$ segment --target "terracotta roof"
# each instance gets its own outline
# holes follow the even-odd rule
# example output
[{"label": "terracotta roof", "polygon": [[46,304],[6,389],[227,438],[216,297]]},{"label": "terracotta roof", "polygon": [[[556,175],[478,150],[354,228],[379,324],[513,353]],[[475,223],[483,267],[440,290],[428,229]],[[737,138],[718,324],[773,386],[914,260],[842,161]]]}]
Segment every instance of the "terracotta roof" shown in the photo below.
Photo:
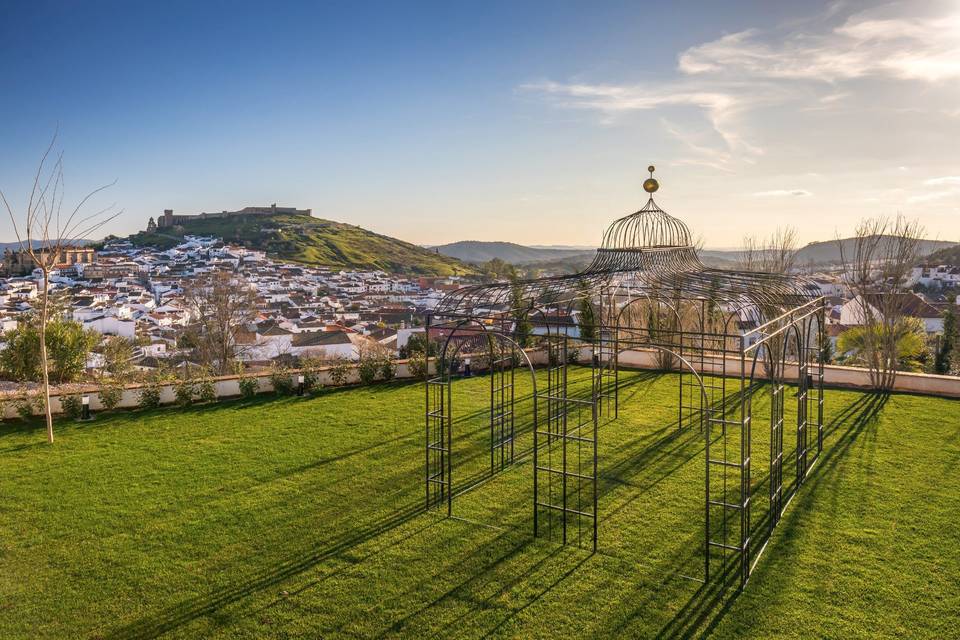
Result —
[{"label": "terracotta roof", "polygon": [[937,318],[941,317],[941,312],[935,307],[930,304],[914,293],[894,293],[878,294],[867,294],[865,297],[868,303],[875,308],[880,306],[881,296],[898,296],[902,298],[899,302],[901,306],[903,313],[909,316],[919,318]]},{"label": "terracotta roof", "polygon": [[267,321],[257,325],[257,334],[268,336],[289,335],[293,333],[280,327],[274,321]]},{"label": "terracotta roof", "polygon": [[350,344],[351,342],[349,335],[341,331],[325,331],[321,332],[300,333],[295,335],[292,342],[292,346],[297,347],[324,346],[342,344]]}]

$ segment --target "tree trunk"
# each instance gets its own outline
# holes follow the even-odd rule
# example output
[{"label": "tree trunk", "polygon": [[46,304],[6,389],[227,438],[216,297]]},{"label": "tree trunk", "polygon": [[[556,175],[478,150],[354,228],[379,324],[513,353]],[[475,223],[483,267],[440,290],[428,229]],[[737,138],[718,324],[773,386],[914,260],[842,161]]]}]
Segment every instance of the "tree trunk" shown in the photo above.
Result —
[{"label": "tree trunk", "polygon": [[40,335],[40,349],[41,363],[43,378],[43,394],[45,415],[46,419],[48,443],[54,443],[54,438],[52,416],[50,404],[49,369],[47,355],[47,346],[45,341],[48,317],[49,283],[49,275],[45,268],[42,272],[43,276],[43,290],[41,302]]}]

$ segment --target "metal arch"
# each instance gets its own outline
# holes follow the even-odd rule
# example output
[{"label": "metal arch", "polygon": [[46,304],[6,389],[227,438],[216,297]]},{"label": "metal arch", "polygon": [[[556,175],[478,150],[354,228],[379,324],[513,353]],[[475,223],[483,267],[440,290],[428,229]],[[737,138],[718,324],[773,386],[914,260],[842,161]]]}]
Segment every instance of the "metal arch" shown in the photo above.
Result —
[{"label": "metal arch", "polygon": [[663,304],[672,310],[678,322],[678,325],[682,325],[682,318],[678,310],[672,305],[670,300],[665,300],[656,298],[652,298],[649,294],[644,291],[640,294],[644,297],[636,297],[623,304],[617,313],[616,320],[616,327],[618,330],[622,328],[621,322],[623,315],[627,308],[637,302],[644,301],[651,303]]},{"label": "metal arch", "polygon": [[[701,388],[701,392],[706,401],[706,392],[702,377],[688,360],[676,352],[668,348],[658,345],[651,345],[651,348],[666,352],[675,357],[690,370],[690,374],[696,378]],[[624,349],[619,352],[623,353],[631,349]]]},{"label": "metal arch", "polygon": [[[532,409],[533,427],[536,431],[538,417],[537,386],[536,372],[532,361],[524,349],[512,338],[497,330],[487,330],[484,324],[472,319],[464,319],[457,323],[451,330],[444,343],[441,360],[444,364],[448,362],[448,350],[451,341],[464,326],[471,323],[477,324],[479,330],[476,335],[486,338],[491,367],[494,361],[494,340],[500,340],[511,346],[511,354],[515,351],[521,354],[531,375],[532,393]],[[452,445],[453,432],[452,427],[452,385],[453,373],[449,366],[444,365],[443,370],[437,372],[447,394],[446,417],[446,433],[447,443],[444,457],[447,488],[446,494],[447,516],[452,515],[452,500],[454,496],[452,477],[453,464]],[[428,434],[427,443],[427,503],[430,507],[430,440]],[[449,359],[454,359],[468,342],[464,341],[454,346],[454,351],[449,354]]]},{"label": "metal arch", "polygon": [[[428,372],[426,383],[427,404],[425,453],[426,457],[425,481],[426,501],[427,508],[431,508],[431,489],[434,484],[440,484],[440,500],[445,492],[448,516],[452,515],[453,480],[452,475],[453,432],[452,427],[452,373],[447,353],[452,339],[463,326],[474,323],[486,334],[483,324],[474,319],[465,319],[456,323],[451,329],[444,342],[440,355],[436,360],[436,377],[431,379]],[[430,410],[431,402],[430,394],[432,387],[436,387],[439,398],[439,409]],[[426,328],[426,352],[429,356],[430,330],[430,318],[428,317]],[[438,438],[431,439],[431,423],[432,419],[440,423],[433,428],[439,429]],[[465,342],[461,342],[450,357],[457,354]],[[436,470],[432,469],[432,452],[437,460],[435,464]],[[429,373],[429,357],[426,367]]]},{"label": "metal arch", "polygon": [[[445,341],[443,352],[445,356],[450,341],[457,330],[465,324],[476,323],[480,328],[483,335],[488,338],[491,345],[491,354],[492,350],[493,337],[508,342],[514,349],[522,354],[531,373],[534,396],[536,393],[537,387],[536,383],[535,368],[526,351],[513,339],[499,330],[487,330],[484,325],[477,320],[473,319],[464,319],[459,322]],[[463,345],[459,345],[453,353],[451,357],[456,356]],[[451,375],[447,372],[448,377]]]},{"label": "metal arch", "polygon": [[[484,336],[488,333],[484,325],[477,319],[467,318],[459,321],[451,330],[449,334],[446,338],[440,356],[440,360],[438,364],[444,364],[444,372],[437,372],[441,375],[450,375],[447,364],[447,351],[451,341],[461,327],[472,323],[477,325],[481,330]],[[455,350],[451,357],[455,356],[462,347],[462,345]],[[429,336],[425,336],[428,343],[429,341]]]}]

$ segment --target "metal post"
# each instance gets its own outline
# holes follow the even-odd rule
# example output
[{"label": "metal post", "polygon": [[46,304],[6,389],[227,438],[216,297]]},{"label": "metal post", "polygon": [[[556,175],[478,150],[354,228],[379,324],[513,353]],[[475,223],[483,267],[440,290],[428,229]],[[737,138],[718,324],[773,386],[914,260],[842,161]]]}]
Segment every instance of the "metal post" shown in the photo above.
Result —
[{"label": "metal post", "polygon": [[597,403],[595,400],[592,404],[593,438],[593,517],[593,530],[592,549],[596,553],[598,538],[598,482],[597,478],[598,472],[598,426]]},{"label": "metal post", "polygon": [[431,413],[429,373],[430,359],[429,355],[431,314],[427,314],[425,320],[425,352],[424,356],[425,360],[424,375],[425,405],[425,488],[426,499],[425,506],[428,511],[430,507],[430,446],[431,440],[430,435],[431,417]]},{"label": "metal post", "polygon": [[447,395],[446,416],[447,442],[445,455],[447,468],[446,488],[447,492],[447,515],[452,516],[452,496],[453,492],[452,469],[452,455],[453,451],[452,432],[452,373],[448,375],[448,381],[446,387]]}]

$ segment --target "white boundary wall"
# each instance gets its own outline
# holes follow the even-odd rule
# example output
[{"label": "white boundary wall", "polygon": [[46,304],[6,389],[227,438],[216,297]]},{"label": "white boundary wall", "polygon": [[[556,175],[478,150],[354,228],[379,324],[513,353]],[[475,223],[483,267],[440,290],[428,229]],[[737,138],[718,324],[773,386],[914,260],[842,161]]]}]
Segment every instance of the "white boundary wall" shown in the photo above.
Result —
[{"label": "white boundary wall", "polygon": [[[894,388],[895,391],[956,398],[960,398],[960,377],[906,372],[898,372]],[[870,390],[869,373],[867,369],[834,365],[824,365],[824,386]],[[621,352],[619,359],[619,364],[626,367],[642,369],[656,369],[656,350],[632,350]],[[740,376],[740,358],[726,358],[726,375],[731,376]],[[797,381],[797,365],[787,363],[785,372],[787,380]],[[723,368],[718,361],[715,365],[706,365],[704,373],[720,373]],[[762,361],[757,362],[756,378],[764,378],[764,371]],[[753,365],[752,358],[744,360],[748,376]],[[692,363],[697,368],[698,363]]]},{"label": "white boundary wall", "polygon": [[[960,399],[960,377],[901,372],[897,375],[895,391]],[[827,364],[824,368],[825,386],[832,387],[863,389],[870,389],[868,370]],[[63,412],[59,396],[89,394],[91,411],[103,411],[95,385],[78,385],[67,390],[59,391],[51,396],[51,410],[56,414]],[[656,352],[652,350],[629,350],[620,353],[619,363],[622,367],[640,369],[657,369]],[[213,377],[217,398],[240,397],[239,375]],[[139,406],[139,391],[145,384],[132,384],[124,387],[119,408],[135,408]],[[3,418],[17,418],[15,403],[18,394],[12,393],[0,397],[3,402]],[[257,380],[258,393],[273,392],[270,372],[248,375]],[[161,386],[161,404],[175,404],[175,383]],[[318,386],[334,386],[330,376],[330,366],[317,369]],[[396,379],[412,379],[407,360],[396,361]],[[541,350],[528,350],[527,354],[535,366],[546,364],[546,352]],[[727,357],[726,375],[738,376],[740,372],[740,359]],[[359,383],[356,364],[348,365],[347,385]],[[591,353],[589,346],[581,349],[580,363],[590,363]],[[787,364],[787,380],[796,380],[797,366]],[[721,369],[719,365],[705,367],[706,373],[719,373]],[[763,377],[762,363],[757,364],[757,378]],[[429,371],[434,374],[435,364],[431,358]],[[299,370],[292,370],[288,373],[294,379]],[[752,360],[746,360],[748,370],[752,365]],[[475,359],[483,358],[485,354],[476,354]]]}]

